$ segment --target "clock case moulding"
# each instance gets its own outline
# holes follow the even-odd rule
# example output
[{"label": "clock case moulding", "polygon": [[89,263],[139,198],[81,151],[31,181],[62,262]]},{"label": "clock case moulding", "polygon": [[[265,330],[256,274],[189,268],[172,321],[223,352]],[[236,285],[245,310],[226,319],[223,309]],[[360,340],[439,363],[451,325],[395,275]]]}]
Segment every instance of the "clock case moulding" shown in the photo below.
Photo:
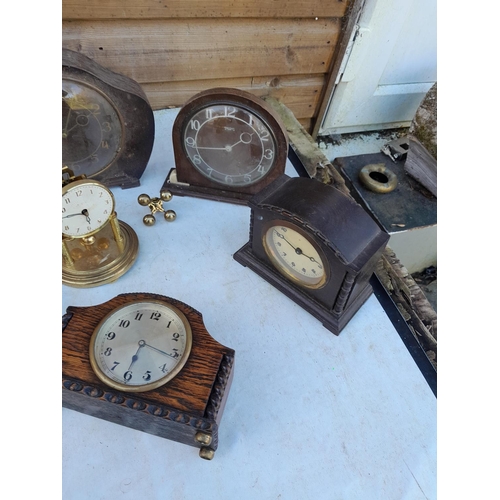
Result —
[{"label": "clock case moulding", "polygon": [[[168,439],[199,448],[201,458],[211,459],[218,446],[218,431],[234,372],[234,350],[226,347],[214,340],[205,328],[201,314],[190,306],[172,298],[150,293],[129,293],[119,295],[107,302],[96,306],[80,307],[69,306],[62,322],[62,406],[76,411]],[[129,393],[113,389],[100,381],[90,366],[89,347],[92,334],[102,318],[116,308],[136,300],[161,300],[173,305],[186,315],[192,330],[192,346],[190,356],[182,369],[173,379],[157,389],[140,393]]]},{"label": "clock case moulding", "polygon": [[[84,83],[93,89],[105,94],[113,104],[122,123],[122,140],[121,149],[113,161],[102,170],[86,177],[102,182],[108,187],[132,188],[140,185],[140,179],[149,161],[153,147],[155,135],[155,125],[153,112],[146,95],[140,85],[134,80],[126,76],[112,71],[100,65],[88,57],[78,52],[62,48],[62,78]],[[74,171],[76,175],[87,174],[74,166],[66,165]]]},{"label": "clock case moulding", "polygon": [[[172,132],[172,138],[174,153],[175,167],[170,170],[162,188],[180,196],[189,196],[237,204],[246,205],[249,199],[284,173],[288,154],[289,141],[286,129],[279,115],[264,100],[249,93],[238,89],[221,87],[200,92],[187,101],[178,114],[174,122]],[[219,183],[212,181],[200,173],[194,168],[189,159],[183,145],[183,132],[188,125],[190,117],[197,111],[205,107],[220,104],[236,105],[244,108],[260,117],[269,127],[274,137],[276,148],[276,159],[267,175],[259,181],[248,186],[238,186],[232,189]]]},{"label": "clock case moulding", "polygon": [[[248,204],[251,209],[249,241],[232,256],[236,261],[251,269],[322,322],[327,329],[337,336],[373,291],[369,282],[378,261],[390,237],[363,208],[339,190],[314,179],[298,177],[291,178],[284,174],[250,200]],[[275,269],[264,248],[263,233],[265,225],[278,220],[288,221],[302,229],[318,247],[326,260],[328,276],[325,285],[317,289],[310,289],[296,285]]]}]

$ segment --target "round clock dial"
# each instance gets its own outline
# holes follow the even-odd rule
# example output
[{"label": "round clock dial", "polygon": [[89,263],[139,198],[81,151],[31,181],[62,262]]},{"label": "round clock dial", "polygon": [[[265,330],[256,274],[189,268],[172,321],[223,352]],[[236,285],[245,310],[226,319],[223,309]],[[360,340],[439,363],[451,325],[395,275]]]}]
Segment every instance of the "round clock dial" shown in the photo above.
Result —
[{"label": "round clock dial", "polygon": [[71,237],[81,237],[88,236],[96,232],[106,224],[114,211],[114,198],[111,192],[103,185],[95,181],[90,181],[84,179],[70,184],[63,188],[62,195],[62,234]]},{"label": "round clock dial", "polygon": [[120,151],[123,133],[123,129],[120,117],[115,107],[104,94],[92,87],[81,82],[63,79],[62,84],[62,162],[76,174],[84,174],[88,177],[100,172],[112,164]]},{"label": "round clock dial", "polygon": [[92,368],[101,381],[116,389],[131,392],[139,392],[151,390],[159,387],[175,377],[185,364],[190,354],[192,343],[192,334],[190,324],[182,312],[173,306],[159,301],[150,300],[133,302],[114,310],[104,318],[94,331],[90,343],[90,359]]},{"label": "round clock dial", "polygon": [[281,221],[271,225],[265,230],[263,238],[264,248],[273,265],[284,275],[300,285],[310,288],[318,288],[324,285],[327,277],[324,260],[320,255],[320,251],[314,243],[297,227],[285,221]]},{"label": "round clock dial", "polygon": [[271,130],[264,120],[254,113],[241,106],[221,103],[208,106],[198,110],[190,116],[186,123],[183,133],[183,146],[190,161],[196,170],[209,179],[220,184],[230,186],[247,186],[258,182],[268,174],[274,164],[276,156],[276,142]]}]

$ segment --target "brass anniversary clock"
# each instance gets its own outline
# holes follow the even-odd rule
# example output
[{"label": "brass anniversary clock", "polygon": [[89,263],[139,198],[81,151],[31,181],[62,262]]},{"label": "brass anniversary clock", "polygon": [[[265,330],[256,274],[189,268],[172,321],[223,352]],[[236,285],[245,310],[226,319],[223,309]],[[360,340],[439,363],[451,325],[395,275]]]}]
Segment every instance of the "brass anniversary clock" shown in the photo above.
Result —
[{"label": "brass anniversary clock", "polygon": [[218,430],[233,376],[234,351],[216,342],[205,328],[201,314],[183,302],[162,295],[147,293],[120,294],[106,303],[90,307],[68,307],[63,319],[62,346],[62,401],[64,407],[199,448],[201,458],[212,459],[218,446]]},{"label": "brass anniversary clock", "polygon": [[118,220],[113,193],[100,182],[80,176],[76,177],[67,169],[63,169],[62,196],[62,282],[66,285],[76,287],[90,287],[112,282],[125,273],[135,262],[138,252],[138,239],[134,230],[125,222]]},{"label": "brass anniversary clock", "polygon": [[234,254],[234,259],[241,264],[250,268],[322,322],[325,327],[337,336],[373,291],[369,281],[389,237],[359,205],[337,189],[310,178],[293,178],[283,175],[250,200],[251,216],[249,242]]},{"label": "brass anniversary clock", "polygon": [[248,199],[284,172],[288,151],[288,136],[280,118],[265,101],[247,92],[229,88],[216,88],[204,91],[191,98],[181,109],[173,125],[172,136],[175,160],[175,168],[171,170],[163,186],[174,194],[199,197],[240,204],[246,204]]},{"label": "brass anniversary clock", "polygon": [[84,55],[64,48],[62,54],[62,165],[67,166],[77,175],[82,175],[99,181],[108,186],[134,187],[140,185],[140,178],[146,167],[152,151],[155,130],[153,112],[145,94],[137,82],[123,75],[115,73],[103,67]]}]

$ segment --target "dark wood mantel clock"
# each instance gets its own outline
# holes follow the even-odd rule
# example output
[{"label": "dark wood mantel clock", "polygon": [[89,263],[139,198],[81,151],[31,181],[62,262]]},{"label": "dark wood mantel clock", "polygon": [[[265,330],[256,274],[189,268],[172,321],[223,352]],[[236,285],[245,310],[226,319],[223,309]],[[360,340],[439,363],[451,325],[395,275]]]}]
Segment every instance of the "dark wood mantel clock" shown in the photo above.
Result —
[{"label": "dark wood mantel clock", "polygon": [[148,163],[152,151],[155,132],[153,111],[144,92],[138,83],[127,76],[113,72],[80,53],[63,48],[62,53],[62,165],[70,168],[75,174],[99,181],[109,187],[118,186],[125,188],[138,186],[142,175]]},{"label": "dark wood mantel clock", "polygon": [[252,198],[249,202],[251,213],[249,242],[234,254],[234,259],[241,264],[250,268],[322,322],[327,329],[337,335],[372,293],[369,281],[378,260],[390,236],[355,202],[337,189],[310,178],[293,178],[283,175]]},{"label": "dark wood mantel clock", "polygon": [[191,98],[180,110],[173,125],[172,137],[175,160],[175,168],[171,169],[162,188],[181,196],[191,196],[239,204],[246,204],[247,200],[278,177],[284,173],[288,152],[288,136],[280,117],[264,100],[242,90],[229,88],[217,88],[204,91]]},{"label": "dark wood mantel clock", "polygon": [[211,460],[218,446],[218,430],[233,377],[234,351],[216,342],[206,330],[200,313],[182,302],[162,295],[147,293],[120,294],[104,304],[87,307],[68,307],[62,324],[62,403],[64,407],[168,439],[199,448],[200,457]]}]

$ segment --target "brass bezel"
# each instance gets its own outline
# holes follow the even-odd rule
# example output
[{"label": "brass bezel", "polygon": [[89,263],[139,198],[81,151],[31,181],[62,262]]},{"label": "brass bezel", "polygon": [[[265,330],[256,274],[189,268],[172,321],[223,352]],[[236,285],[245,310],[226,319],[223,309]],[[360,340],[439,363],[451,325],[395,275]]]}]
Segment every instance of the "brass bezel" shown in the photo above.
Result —
[{"label": "brass bezel", "polygon": [[90,179],[82,179],[70,183],[62,187],[62,197],[68,192],[79,186],[84,185],[93,185],[98,187],[108,192],[110,196],[112,201],[112,205],[109,216],[104,223],[94,230],[77,236],[67,234],[62,232],[63,237],[70,239],[78,239],[96,234],[108,223],[111,217],[115,212],[115,199],[112,192],[105,185],[100,182]]},{"label": "brass bezel", "polygon": [[[297,225],[283,219],[275,219],[267,222],[263,225],[261,234],[263,247],[268,257],[275,269],[279,271],[285,277],[301,287],[309,289],[319,289],[326,285],[330,278],[330,269],[328,261],[323,251],[320,247],[314,240],[309,233]],[[323,278],[317,283],[311,284],[307,283],[298,275],[293,274],[290,269],[284,266],[281,260],[277,257],[276,252],[267,242],[267,235],[272,228],[278,226],[285,226],[295,231],[304,237],[314,247],[321,259],[324,270]]]},{"label": "brass bezel", "polygon": [[[149,300],[142,300],[133,300],[121,306],[114,309],[103,318],[96,327],[91,337],[89,345],[89,354],[91,367],[98,378],[105,384],[117,390],[127,392],[144,392],[153,390],[164,385],[178,375],[188,360],[192,347],[192,331],[190,323],[183,312],[173,305],[167,302],[153,299]],[[142,304],[147,305],[157,304],[168,309],[178,316],[185,328],[186,332],[186,347],[176,366],[165,376],[152,383],[140,385],[132,386],[121,384],[110,378],[104,373],[100,367],[95,355],[95,344],[100,332],[107,321],[124,309],[128,309]]]}]

